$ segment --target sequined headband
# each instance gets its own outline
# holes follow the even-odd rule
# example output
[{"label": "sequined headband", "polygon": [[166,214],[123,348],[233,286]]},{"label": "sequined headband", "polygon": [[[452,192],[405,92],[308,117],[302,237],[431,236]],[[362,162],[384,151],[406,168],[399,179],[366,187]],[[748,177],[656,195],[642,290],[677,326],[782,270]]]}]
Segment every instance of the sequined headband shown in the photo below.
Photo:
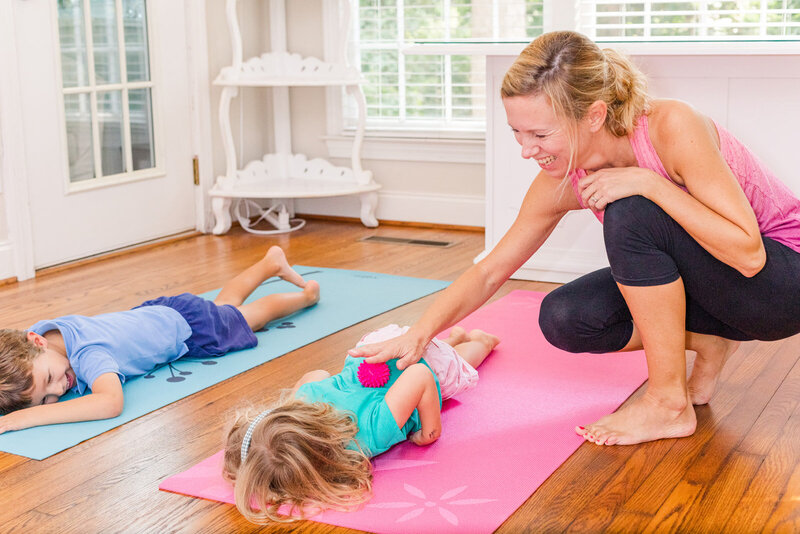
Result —
[{"label": "sequined headband", "polygon": [[265,410],[258,415],[251,423],[248,428],[244,437],[241,447],[241,464],[243,465],[246,459],[252,436],[255,428],[258,423],[272,411],[270,410]]}]

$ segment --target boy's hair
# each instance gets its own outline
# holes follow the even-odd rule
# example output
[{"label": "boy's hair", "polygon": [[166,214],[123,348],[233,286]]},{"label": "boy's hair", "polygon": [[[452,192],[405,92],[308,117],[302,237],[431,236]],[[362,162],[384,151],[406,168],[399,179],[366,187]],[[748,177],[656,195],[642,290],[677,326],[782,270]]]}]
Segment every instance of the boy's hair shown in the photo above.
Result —
[{"label": "boy's hair", "polygon": [[30,406],[33,381],[32,368],[34,359],[42,352],[42,348],[35,345],[28,340],[26,332],[12,329],[1,329],[0,334],[0,414],[5,414]]},{"label": "boy's hair", "polygon": [[[245,518],[254,523],[289,522],[326,509],[351,510],[370,498],[372,490],[372,465],[363,451],[346,448],[358,431],[356,423],[346,414],[325,403],[309,403],[290,398],[282,402],[257,424],[253,432],[245,463],[241,466],[241,445],[248,427],[259,412],[252,410],[239,414],[228,434],[224,456],[223,477],[234,485],[236,506]],[[282,514],[279,509],[286,506]]]}]

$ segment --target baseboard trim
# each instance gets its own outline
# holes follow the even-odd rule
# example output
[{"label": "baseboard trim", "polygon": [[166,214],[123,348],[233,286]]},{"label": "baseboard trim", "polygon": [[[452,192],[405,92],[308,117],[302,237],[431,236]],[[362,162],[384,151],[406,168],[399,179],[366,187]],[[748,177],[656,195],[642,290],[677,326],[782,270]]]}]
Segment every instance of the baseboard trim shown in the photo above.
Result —
[{"label": "baseboard trim", "polygon": [[[431,194],[422,194],[388,191],[379,191],[377,218],[381,221],[390,221],[421,224],[437,224],[460,227],[485,228],[485,201],[483,196]],[[317,199],[295,199],[295,211],[299,213],[341,217],[357,217],[360,212],[360,202],[356,196]]]},{"label": "baseboard trim", "polygon": [[[431,223],[408,221],[403,221],[379,219],[380,226],[391,226],[415,228],[452,230],[476,232],[484,232],[484,228],[480,226],[473,226]],[[348,222],[361,224],[359,217],[352,217],[328,215],[297,213],[295,216],[302,219],[335,222]]]},{"label": "baseboard trim", "polygon": [[195,230],[192,230],[172,235],[106,252],[75,260],[35,270],[37,277],[47,275],[94,263],[129,254],[163,246],[194,237],[204,235],[200,232]]}]

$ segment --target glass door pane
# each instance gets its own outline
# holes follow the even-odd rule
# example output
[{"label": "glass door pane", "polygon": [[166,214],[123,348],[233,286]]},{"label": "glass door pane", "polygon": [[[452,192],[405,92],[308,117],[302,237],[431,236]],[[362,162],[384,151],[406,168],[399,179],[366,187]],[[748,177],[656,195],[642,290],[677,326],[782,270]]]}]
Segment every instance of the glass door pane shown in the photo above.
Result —
[{"label": "glass door pane", "polygon": [[59,41],[61,50],[62,87],[70,183],[82,182],[83,186],[101,178],[104,186],[111,180],[129,178],[131,174],[156,168],[156,140],[149,51],[150,51],[146,0],[58,0]]},{"label": "glass door pane", "polygon": [[128,81],[146,81],[150,79],[149,53],[147,26],[147,14],[145,0],[123,0],[123,19],[126,48],[127,76]]}]

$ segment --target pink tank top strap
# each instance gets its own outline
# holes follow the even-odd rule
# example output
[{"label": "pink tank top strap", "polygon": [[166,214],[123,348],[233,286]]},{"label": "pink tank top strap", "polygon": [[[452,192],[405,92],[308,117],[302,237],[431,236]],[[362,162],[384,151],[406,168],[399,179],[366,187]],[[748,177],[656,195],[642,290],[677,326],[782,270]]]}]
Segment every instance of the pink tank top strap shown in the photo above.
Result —
[{"label": "pink tank top strap", "polygon": [[650,139],[649,132],[649,124],[647,115],[643,114],[638,118],[636,126],[634,130],[629,136],[630,141],[639,167],[649,169],[670,180],[670,178],[661,161]]}]

